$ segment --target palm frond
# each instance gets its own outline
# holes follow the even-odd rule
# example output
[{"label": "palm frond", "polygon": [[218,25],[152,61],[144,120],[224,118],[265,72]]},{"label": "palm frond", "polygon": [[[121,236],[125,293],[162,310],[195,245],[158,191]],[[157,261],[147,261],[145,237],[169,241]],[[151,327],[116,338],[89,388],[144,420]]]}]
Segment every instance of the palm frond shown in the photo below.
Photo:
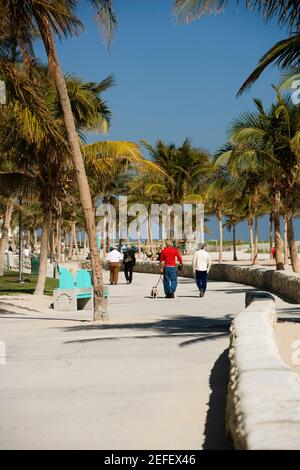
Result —
[{"label": "palm frond", "polygon": [[[276,16],[279,25],[287,25],[291,31],[295,28],[299,29],[300,19],[300,5],[298,0],[245,0],[246,6],[250,11],[257,10],[263,17],[266,23],[267,22]],[[173,7],[174,16],[179,20],[177,21],[188,22],[201,17],[205,14],[218,14],[222,12],[228,4],[228,0],[174,0]],[[240,0],[236,0],[236,4],[240,4]]]},{"label": "palm frond", "polygon": [[300,34],[298,33],[286,39],[280,41],[270,48],[261,58],[257,66],[244,82],[240,88],[237,94],[238,96],[245,92],[260,76],[263,72],[270,64],[274,64],[279,66],[282,70],[293,67],[300,67]]},{"label": "palm frond", "polygon": [[137,144],[130,142],[103,141],[90,144],[84,146],[84,152],[87,164],[92,165],[97,171],[101,171],[104,165],[109,165],[116,162],[126,162],[142,173],[155,173],[166,174],[158,165],[151,161],[147,160],[143,157]]},{"label": "palm frond", "polygon": [[89,0],[91,5],[95,9],[96,13],[96,20],[102,29],[105,41],[106,41],[108,48],[110,47],[115,31],[117,28],[118,23],[116,15],[113,9],[113,4],[112,0]]}]

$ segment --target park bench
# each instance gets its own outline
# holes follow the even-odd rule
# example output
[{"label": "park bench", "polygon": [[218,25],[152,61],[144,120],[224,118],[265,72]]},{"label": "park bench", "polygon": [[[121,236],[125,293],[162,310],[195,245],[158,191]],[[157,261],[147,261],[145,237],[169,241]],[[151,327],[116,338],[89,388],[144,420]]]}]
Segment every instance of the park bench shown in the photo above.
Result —
[{"label": "park bench", "polygon": [[58,267],[59,275],[59,287],[54,290],[54,309],[60,311],[93,310],[93,288],[91,280],[91,276],[89,272],[81,268],[77,273],[76,278],[76,284],[73,275],[67,268]]}]

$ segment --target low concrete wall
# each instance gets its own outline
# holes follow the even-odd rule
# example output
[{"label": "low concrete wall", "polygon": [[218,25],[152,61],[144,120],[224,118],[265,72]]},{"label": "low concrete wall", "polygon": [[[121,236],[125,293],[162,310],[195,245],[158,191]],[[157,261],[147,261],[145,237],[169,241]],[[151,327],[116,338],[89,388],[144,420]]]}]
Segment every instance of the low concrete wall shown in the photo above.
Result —
[{"label": "low concrete wall", "polygon": [[248,293],[246,303],[250,305],[237,316],[231,325],[231,336],[229,356],[230,360],[230,377],[227,400],[226,421],[228,429],[231,435],[236,449],[263,450],[290,449],[300,449],[300,384],[297,374],[290,369],[280,356],[274,334],[274,326],[276,319],[275,303],[268,293],[266,297],[261,294],[258,298]]},{"label": "low concrete wall", "polygon": [[245,284],[260,288],[269,290],[277,294],[287,297],[297,303],[300,303],[300,276],[296,274],[283,271],[278,271],[262,267],[250,266],[241,266],[226,264],[213,264],[211,270],[210,275],[210,279],[223,281],[227,281]]}]

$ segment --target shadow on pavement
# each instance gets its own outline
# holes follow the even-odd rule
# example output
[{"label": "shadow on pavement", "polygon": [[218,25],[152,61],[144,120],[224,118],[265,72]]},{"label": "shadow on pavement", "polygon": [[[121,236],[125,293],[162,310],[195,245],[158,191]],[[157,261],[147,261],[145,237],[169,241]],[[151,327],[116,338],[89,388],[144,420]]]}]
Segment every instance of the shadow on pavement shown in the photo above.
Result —
[{"label": "shadow on pavement", "polygon": [[[192,338],[179,344],[179,347],[185,347],[200,342],[208,340],[213,340],[229,335],[229,327],[232,319],[231,315],[226,315],[220,318],[188,316],[183,315],[160,320],[137,323],[99,324],[84,324],[72,327],[62,328],[63,332],[71,333],[86,331],[94,331],[100,333],[106,332],[111,332],[113,336],[107,337],[97,337],[66,341],[64,344],[73,343],[86,343],[98,341],[106,341],[114,339],[147,339],[152,338],[189,337]],[[137,334],[128,335],[128,331],[136,332]],[[127,335],[119,334],[125,330]]]},{"label": "shadow on pavement", "polygon": [[229,450],[233,449],[232,441],[226,433],[225,420],[227,391],[229,375],[229,367],[228,348],[218,357],[211,371],[209,382],[211,393],[209,401],[204,433],[205,437],[203,445],[203,450]]}]

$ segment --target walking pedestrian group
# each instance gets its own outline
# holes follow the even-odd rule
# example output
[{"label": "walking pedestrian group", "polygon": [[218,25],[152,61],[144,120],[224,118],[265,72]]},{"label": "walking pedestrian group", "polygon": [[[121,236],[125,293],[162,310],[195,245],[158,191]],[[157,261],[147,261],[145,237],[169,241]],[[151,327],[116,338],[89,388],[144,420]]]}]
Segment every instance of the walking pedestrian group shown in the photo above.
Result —
[{"label": "walking pedestrian group", "polygon": [[[171,240],[168,240],[164,249],[159,253],[158,260],[160,263],[160,272],[163,278],[163,283],[165,298],[174,299],[177,286],[177,278],[183,267],[183,261],[180,252],[173,244]],[[135,251],[134,247],[122,247],[123,254],[115,247],[111,247],[107,257],[110,271],[110,285],[117,285],[119,273],[123,262],[125,279],[127,284],[131,284],[133,279],[133,271],[136,264]],[[198,250],[194,253],[192,261],[192,269],[196,285],[199,291],[199,296],[204,297],[207,287],[208,274],[211,267],[211,259],[205,248],[205,244],[200,244]]]}]

